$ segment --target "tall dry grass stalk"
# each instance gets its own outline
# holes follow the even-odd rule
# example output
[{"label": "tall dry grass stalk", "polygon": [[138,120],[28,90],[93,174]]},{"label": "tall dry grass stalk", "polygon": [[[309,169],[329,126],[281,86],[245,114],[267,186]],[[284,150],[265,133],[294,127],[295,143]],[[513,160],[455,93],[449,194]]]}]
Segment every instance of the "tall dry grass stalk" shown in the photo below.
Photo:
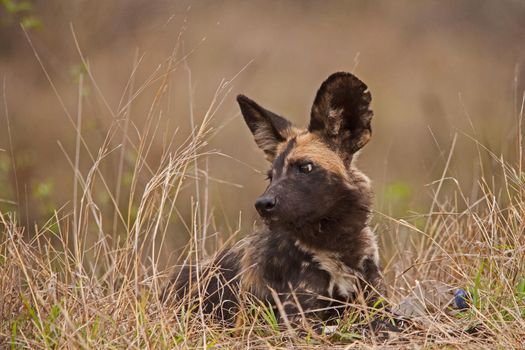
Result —
[{"label": "tall dry grass stalk", "polygon": [[[60,190],[72,192],[71,202],[56,210],[46,223],[34,228],[35,235],[28,234],[33,228],[22,225],[16,212],[0,212],[0,345],[6,348],[248,348],[297,348],[366,347],[393,345],[436,347],[487,347],[522,348],[525,337],[525,181],[520,162],[513,165],[479,145],[480,152],[491,155],[498,168],[484,169],[478,185],[479,194],[474,198],[444,169],[442,178],[432,185],[436,190],[429,212],[406,221],[378,214],[378,236],[388,238],[382,248],[392,256],[386,265],[392,305],[404,301],[414,288],[439,282],[454,288],[466,288],[471,295],[471,309],[461,313],[453,313],[426,300],[423,314],[413,317],[405,332],[382,338],[371,336],[358,325],[367,319],[349,314],[332,334],[320,335],[314,331],[303,333],[279,326],[273,311],[262,303],[254,301],[246,305],[244,321],[231,330],[209,321],[198,301],[192,304],[163,305],[158,298],[170,270],[160,264],[164,244],[171,237],[170,222],[175,219],[183,222],[191,239],[186,249],[178,254],[179,263],[197,263],[213,252],[208,251],[213,215],[208,198],[210,175],[207,170],[207,156],[220,156],[219,152],[207,149],[207,140],[216,131],[210,123],[229,92],[231,81],[222,81],[204,116],[195,115],[190,98],[191,132],[185,140],[175,144],[173,136],[163,134],[161,120],[164,115],[161,103],[168,98],[171,75],[177,69],[186,71],[192,97],[191,72],[186,62],[187,55],[179,44],[174,47],[173,54],[138,87],[134,75],[141,59],[138,55],[118,108],[114,110],[104,102],[114,120],[96,154],[91,152],[82,135],[84,89],[88,83],[103,102],[104,97],[77,43],[79,53],[87,72],[79,78],[76,118],[68,111],[58,92],[54,90],[77,136],[73,152],[59,145],[71,167],[75,186]],[[133,99],[151,88],[155,91],[145,126],[140,131],[129,118]],[[112,186],[102,168],[105,158],[116,153],[119,161],[116,185]],[[153,139],[165,137],[165,149],[156,168],[147,160]],[[131,182],[127,185],[122,183],[125,152],[135,154]],[[104,191],[111,204],[111,213],[103,213],[95,191]],[[190,202],[180,202],[180,192],[190,185],[195,192]],[[180,208],[191,206],[191,218],[181,217]],[[80,169],[83,156],[92,164],[86,172]],[[443,184],[453,184],[456,190],[444,191]],[[459,157],[452,144],[449,157]],[[52,87],[54,83],[37,55]]]}]

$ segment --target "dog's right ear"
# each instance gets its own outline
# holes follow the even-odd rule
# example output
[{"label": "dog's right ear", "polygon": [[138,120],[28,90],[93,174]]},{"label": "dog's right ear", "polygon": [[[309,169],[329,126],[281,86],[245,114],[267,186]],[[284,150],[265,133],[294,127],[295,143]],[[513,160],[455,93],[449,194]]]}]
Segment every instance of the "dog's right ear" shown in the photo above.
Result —
[{"label": "dog's right ear", "polygon": [[265,109],[249,98],[243,95],[238,95],[237,100],[245,121],[253,135],[257,144],[265,153],[267,160],[271,161],[275,158],[278,144],[285,141],[292,131],[293,125],[288,120]]}]

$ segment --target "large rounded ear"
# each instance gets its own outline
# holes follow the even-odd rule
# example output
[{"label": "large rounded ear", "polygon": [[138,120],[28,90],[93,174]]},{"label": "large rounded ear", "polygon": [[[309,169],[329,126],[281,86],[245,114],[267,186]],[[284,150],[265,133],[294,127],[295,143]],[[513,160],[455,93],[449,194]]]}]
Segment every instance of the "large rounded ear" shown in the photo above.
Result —
[{"label": "large rounded ear", "polygon": [[286,140],[292,131],[293,125],[286,119],[265,109],[249,98],[243,95],[237,95],[237,101],[240,106],[241,111],[245,121],[253,135],[257,144],[265,153],[268,160],[272,162],[276,155],[277,145]]},{"label": "large rounded ear", "polygon": [[317,93],[312,107],[309,131],[313,133],[318,133],[324,140],[338,149],[342,154],[346,154],[350,157],[367,143],[371,136],[371,121],[373,114],[370,109],[371,95],[366,85],[351,73],[339,72],[331,75],[327,80],[323,82]]}]

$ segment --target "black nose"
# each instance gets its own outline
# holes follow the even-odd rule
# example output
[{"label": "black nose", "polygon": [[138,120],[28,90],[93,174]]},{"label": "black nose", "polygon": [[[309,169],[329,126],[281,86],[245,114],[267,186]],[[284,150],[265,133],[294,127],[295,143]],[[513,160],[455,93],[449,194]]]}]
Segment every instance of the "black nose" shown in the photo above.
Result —
[{"label": "black nose", "polygon": [[255,205],[256,208],[258,212],[261,216],[266,216],[272,212],[275,208],[277,200],[274,196],[266,195],[261,197],[260,197],[256,200]]}]

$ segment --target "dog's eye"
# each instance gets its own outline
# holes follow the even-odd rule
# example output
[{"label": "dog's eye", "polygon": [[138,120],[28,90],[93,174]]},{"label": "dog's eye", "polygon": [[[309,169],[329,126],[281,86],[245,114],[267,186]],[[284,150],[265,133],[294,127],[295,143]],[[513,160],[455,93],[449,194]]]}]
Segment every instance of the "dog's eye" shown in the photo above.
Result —
[{"label": "dog's eye", "polygon": [[303,173],[307,174],[311,172],[313,172],[312,171],[314,167],[312,163],[304,163],[306,164],[301,164],[299,167],[300,172]]}]

